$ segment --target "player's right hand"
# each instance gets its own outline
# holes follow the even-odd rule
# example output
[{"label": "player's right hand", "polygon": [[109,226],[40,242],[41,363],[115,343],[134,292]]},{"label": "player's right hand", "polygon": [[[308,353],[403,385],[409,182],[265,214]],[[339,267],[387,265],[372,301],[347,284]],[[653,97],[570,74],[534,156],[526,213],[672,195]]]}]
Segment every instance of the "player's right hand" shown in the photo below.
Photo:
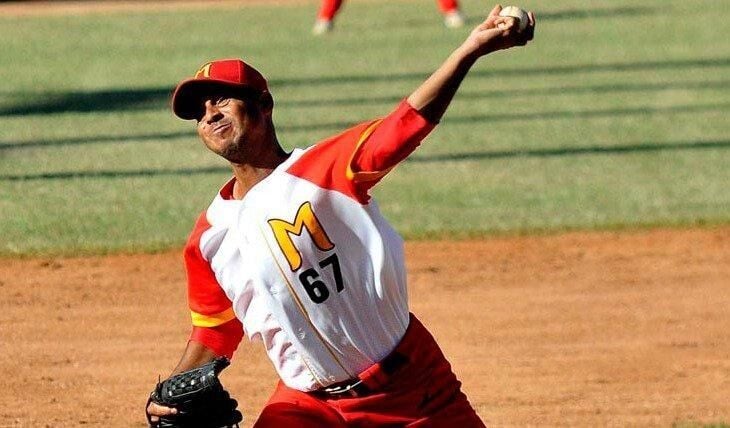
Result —
[{"label": "player's right hand", "polygon": [[498,16],[502,9],[501,5],[496,5],[489,14],[487,18],[472,31],[462,46],[468,50],[470,54],[479,57],[499,50],[508,49],[517,46],[523,46],[533,39],[536,23],[534,14],[528,11],[529,22],[526,28],[522,32],[518,31],[518,26],[514,17]]},{"label": "player's right hand", "polygon": [[177,410],[174,408],[168,407],[158,404],[154,402],[149,402],[146,411],[148,415],[151,422],[158,422],[160,416],[168,416],[177,414]]}]

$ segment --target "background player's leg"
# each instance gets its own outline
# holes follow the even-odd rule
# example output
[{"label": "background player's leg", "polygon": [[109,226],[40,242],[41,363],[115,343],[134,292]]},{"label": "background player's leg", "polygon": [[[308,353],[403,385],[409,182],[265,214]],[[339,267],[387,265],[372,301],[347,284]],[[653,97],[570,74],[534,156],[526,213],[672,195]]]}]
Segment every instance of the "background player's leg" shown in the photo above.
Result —
[{"label": "background player's leg", "polygon": [[322,34],[332,30],[334,18],[342,5],[343,0],[322,0],[321,4],[313,30],[313,34]]},{"label": "background player's leg", "polygon": [[449,12],[455,11],[459,9],[458,1],[456,0],[437,0],[438,5],[441,12],[445,14]]},{"label": "background player's leg", "polygon": [[332,21],[339,10],[342,4],[343,0],[322,0],[321,6],[317,18],[320,19]]},{"label": "background player's leg", "polygon": [[444,17],[444,23],[447,27],[451,28],[455,28],[462,27],[465,22],[464,17],[459,8],[458,1],[456,0],[437,0],[438,6],[440,10]]}]

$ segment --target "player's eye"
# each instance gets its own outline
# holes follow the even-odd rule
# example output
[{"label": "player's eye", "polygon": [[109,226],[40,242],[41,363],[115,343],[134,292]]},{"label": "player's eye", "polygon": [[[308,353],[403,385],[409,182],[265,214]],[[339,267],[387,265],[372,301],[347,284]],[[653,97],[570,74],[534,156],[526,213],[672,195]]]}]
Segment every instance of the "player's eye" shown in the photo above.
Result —
[{"label": "player's eye", "polygon": [[202,120],[205,114],[205,107],[201,106],[200,108],[195,111],[194,118],[198,124],[199,123],[202,121]]}]

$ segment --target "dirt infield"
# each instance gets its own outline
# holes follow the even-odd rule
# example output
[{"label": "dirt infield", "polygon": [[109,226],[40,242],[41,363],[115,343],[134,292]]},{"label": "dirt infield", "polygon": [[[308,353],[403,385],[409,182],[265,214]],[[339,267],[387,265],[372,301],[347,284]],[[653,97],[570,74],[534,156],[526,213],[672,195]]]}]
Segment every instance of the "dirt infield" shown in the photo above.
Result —
[{"label": "dirt infield", "polygon": [[[491,426],[668,426],[675,422],[730,422],[730,311],[730,227],[701,230],[660,230],[625,233],[577,233],[551,237],[509,238],[461,242],[416,242],[407,244],[412,310],[431,328],[464,384],[464,388],[483,419]],[[0,427],[144,426],[142,407],[158,373],[166,375],[178,359],[189,331],[181,253],[175,251],[163,254],[32,260],[0,259],[0,310],[2,314],[0,366],[4,388],[0,389]],[[259,344],[244,342],[223,379],[241,403],[249,427],[272,389],[276,377]]]}]

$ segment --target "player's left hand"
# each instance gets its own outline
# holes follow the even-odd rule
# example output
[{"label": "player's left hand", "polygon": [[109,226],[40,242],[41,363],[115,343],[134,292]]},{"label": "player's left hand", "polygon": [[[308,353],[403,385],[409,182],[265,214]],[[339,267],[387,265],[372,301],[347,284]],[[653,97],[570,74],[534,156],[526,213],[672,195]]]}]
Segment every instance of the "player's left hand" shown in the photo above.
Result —
[{"label": "player's left hand", "polygon": [[501,5],[496,5],[489,14],[487,18],[472,31],[462,46],[468,50],[470,54],[480,57],[489,53],[518,46],[524,46],[534,38],[535,26],[536,22],[533,12],[528,12],[529,21],[527,27],[522,31],[518,31],[518,24],[515,18],[511,17],[504,17],[499,15],[502,9]]},{"label": "player's left hand", "polygon": [[217,375],[230,363],[226,357],[219,357],[210,362],[198,367],[174,375],[158,383],[148,399],[145,411],[149,427],[154,428],[206,428],[237,427],[243,418],[241,412],[237,410],[238,404],[223,387]]}]

